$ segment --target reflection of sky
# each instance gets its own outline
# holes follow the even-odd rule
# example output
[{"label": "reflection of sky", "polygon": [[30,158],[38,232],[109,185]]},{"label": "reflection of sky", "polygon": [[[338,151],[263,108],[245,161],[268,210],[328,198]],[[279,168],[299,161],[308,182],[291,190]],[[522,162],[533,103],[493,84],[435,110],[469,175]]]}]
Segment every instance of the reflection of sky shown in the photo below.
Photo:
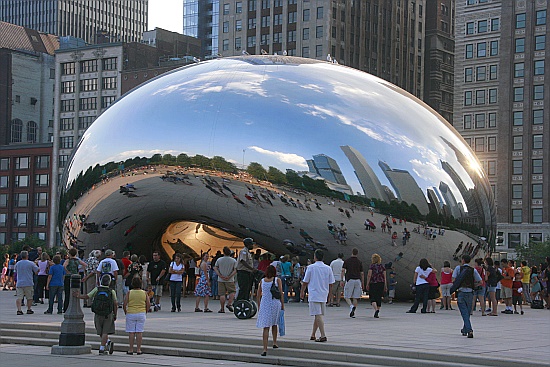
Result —
[{"label": "reflection of sky", "polygon": [[[339,146],[350,145],[363,154],[383,184],[391,186],[378,166],[378,160],[386,161],[391,168],[409,170],[426,196],[426,189],[443,181],[449,184],[458,201],[464,201],[450,178],[441,168],[440,160],[449,162],[463,179],[466,187],[473,188],[473,183],[459,164],[453,151],[440,137],[445,138],[474,162],[473,154],[458,135],[413,97],[385,81],[350,68],[322,62],[297,65],[255,65],[235,59],[221,59],[195,65],[157,79],[134,91],[116,103],[103,114],[85,134],[83,148],[75,155],[75,166],[79,168],[111,160],[115,157],[144,156],[146,152],[201,154],[209,157],[220,155],[233,162],[259,162],[265,167],[274,166],[283,171],[287,169],[306,170],[305,160],[322,153],[334,158],[354,191],[361,191],[352,167]],[[70,174],[73,178],[81,169],[73,169]]]}]

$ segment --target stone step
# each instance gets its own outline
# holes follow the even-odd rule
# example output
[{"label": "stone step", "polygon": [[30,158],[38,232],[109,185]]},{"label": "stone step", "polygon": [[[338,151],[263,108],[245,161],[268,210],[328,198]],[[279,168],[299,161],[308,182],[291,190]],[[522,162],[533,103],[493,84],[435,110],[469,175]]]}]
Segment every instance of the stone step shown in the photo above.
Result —
[{"label": "stone step", "polygon": [[[423,365],[432,367],[447,366],[488,366],[484,358],[470,358],[466,361],[458,357],[453,359],[453,363],[447,362],[443,356],[418,353],[409,351],[408,355],[401,352],[395,354],[393,350],[385,350],[370,348],[352,348],[330,344],[290,342],[281,341],[279,350],[269,350],[279,358],[287,359],[286,365],[301,365],[295,360],[319,360],[328,361],[333,365],[341,365],[341,363],[357,363],[361,365],[373,364],[387,366],[417,366],[420,359]],[[175,334],[152,332],[145,335],[143,342],[143,350],[147,353],[167,355],[184,355],[189,357],[212,358],[221,358],[223,354],[238,355],[238,359],[226,357],[233,360],[248,361],[244,356],[258,356],[260,350],[259,341],[255,339],[235,338],[212,341],[208,339],[219,339],[203,335]],[[18,325],[2,325],[2,342],[50,346],[58,344],[59,331],[57,326],[39,325],[32,330],[23,329]],[[112,337],[117,351],[125,351],[127,343],[127,335],[122,331]],[[99,338],[91,328],[87,328],[87,343],[97,349],[99,345]],[[264,356],[259,362],[265,360]]]}]

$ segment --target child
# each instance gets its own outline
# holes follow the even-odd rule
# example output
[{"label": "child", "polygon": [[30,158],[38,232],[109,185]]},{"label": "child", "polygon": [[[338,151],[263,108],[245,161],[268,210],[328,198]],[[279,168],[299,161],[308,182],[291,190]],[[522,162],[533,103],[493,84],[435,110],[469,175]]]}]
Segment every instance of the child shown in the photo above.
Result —
[{"label": "child", "polygon": [[525,314],[522,308],[523,298],[523,292],[522,277],[521,273],[516,273],[515,276],[512,286],[512,301],[514,308],[514,314],[518,314],[517,310],[517,306],[519,303],[521,315]]},{"label": "child", "polygon": [[397,281],[395,278],[396,273],[392,271],[392,272],[388,273],[390,274],[388,292],[389,304],[393,304],[393,299],[395,296],[395,287],[397,283]]},{"label": "child", "polygon": [[160,308],[155,302],[155,292],[152,285],[149,285],[148,284],[146,293],[148,298],[150,299],[150,302],[151,306],[149,312],[155,312],[159,310]]}]

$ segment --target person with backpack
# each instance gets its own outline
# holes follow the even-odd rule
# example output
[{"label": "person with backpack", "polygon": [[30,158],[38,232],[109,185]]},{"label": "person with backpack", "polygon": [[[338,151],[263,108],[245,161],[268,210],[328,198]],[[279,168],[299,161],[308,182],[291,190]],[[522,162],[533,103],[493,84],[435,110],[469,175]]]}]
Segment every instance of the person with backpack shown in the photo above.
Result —
[{"label": "person with backpack", "polygon": [[63,312],[67,312],[66,311],[69,305],[70,295],[71,290],[70,288],[71,274],[79,275],[79,266],[81,265],[85,267],[88,265],[77,257],[78,252],[76,248],[71,248],[68,253],[69,257],[63,264],[64,269],[65,267],[64,288],[64,294],[65,296],[63,306]]},{"label": "person with backpack", "polygon": [[466,254],[462,256],[462,265],[457,266],[454,270],[452,276],[453,280],[452,293],[454,288],[458,291],[457,304],[464,323],[461,332],[463,336],[467,336],[469,338],[473,338],[473,329],[470,320],[470,315],[472,308],[475,285],[481,284],[481,277],[477,270],[469,265],[471,259],[470,255]]},{"label": "person with backpack", "polygon": [[87,294],[82,294],[78,291],[73,291],[73,296],[74,296],[80,299],[93,299],[91,308],[94,315],[94,325],[97,333],[101,338],[99,352],[100,356],[107,353],[112,354],[114,349],[114,343],[107,336],[115,333],[115,322],[117,318],[118,305],[115,290],[110,288],[112,278],[110,274],[103,274],[100,280],[100,285]]}]

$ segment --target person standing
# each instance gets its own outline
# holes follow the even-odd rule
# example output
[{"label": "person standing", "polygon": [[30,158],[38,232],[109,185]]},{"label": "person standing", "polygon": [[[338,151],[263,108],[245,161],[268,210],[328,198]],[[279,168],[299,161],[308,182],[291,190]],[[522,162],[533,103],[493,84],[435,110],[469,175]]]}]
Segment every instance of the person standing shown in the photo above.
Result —
[{"label": "person standing", "polygon": [[58,314],[63,314],[63,299],[64,277],[66,272],[64,267],[60,264],[61,260],[60,254],[53,257],[53,265],[49,269],[46,285],[46,290],[49,291],[49,305],[48,309],[43,313],[48,314],[53,314],[53,307],[55,298],[57,297],[58,307]]},{"label": "person standing", "polygon": [[236,300],[246,300],[250,299],[250,294],[252,286],[253,276],[255,270],[253,266],[253,260],[251,252],[253,248],[254,242],[252,238],[245,238],[243,241],[244,247],[239,253],[237,263],[237,278],[239,289]]},{"label": "person standing", "polygon": [[364,272],[362,263],[358,258],[358,249],[353,247],[351,257],[345,260],[342,268],[341,277],[345,278],[346,282],[344,288],[344,297],[350,308],[350,317],[354,318],[359,298],[361,297],[364,286]]},{"label": "person standing", "polygon": [[[307,266],[303,281],[303,286],[301,292],[301,299],[304,298],[306,288],[308,291],[308,299],[310,316],[314,316],[314,320],[312,332],[310,339],[319,342],[326,342],[327,338],[325,332],[323,317],[326,309],[326,304],[327,298],[332,286],[335,282],[332,270],[329,266],[323,263],[324,254],[322,250],[318,249],[314,253],[314,263]],[[316,339],[316,333],[318,329],[320,332],[320,337]]]},{"label": "person standing", "polygon": [[171,312],[175,312],[177,306],[177,311],[181,313],[181,295],[182,291],[183,275],[185,271],[185,267],[182,260],[182,256],[179,252],[174,255],[174,260],[170,264],[169,270],[170,278],[170,286],[171,306],[172,304]]},{"label": "person standing", "polygon": [[114,256],[114,251],[109,249],[105,250],[105,258],[99,262],[98,266],[96,270],[98,277],[101,281],[102,275],[106,274],[110,275],[112,281],[111,282],[110,286],[113,290],[116,285],[116,281],[119,270],[117,263],[113,258]]},{"label": "person standing", "polygon": [[[50,260],[49,256],[46,252],[42,252],[40,258],[36,262],[39,268],[37,283],[34,296],[35,296],[34,302],[44,304],[44,293],[47,282],[49,267],[54,264]],[[46,291],[46,298],[49,298],[49,292]]]},{"label": "person standing", "polygon": [[527,265],[527,261],[523,260],[521,263],[520,271],[522,276],[522,280],[521,281],[523,284],[522,289],[523,287],[523,293],[524,301],[527,303],[531,303],[530,291],[531,273],[531,268]]},{"label": "person standing", "polygon": [[[218,294],[220,298],[220,309],[217,313],[224,313],[224,306],[231,312],[233,312],[233,302],[236,290],[235,283],[235,276],[237,273],[236,267],[237,261],[231,257],[231,249],[227,246],[223,248],[223,257],[219,258],[215,263],[214,270],[218,276]],[[227,306],[225,304],[227,298]]]},{"label": "person standing", "polygon": [[71,286],[70,284],[72,275],[79,275],[79,266],[84,266],[88,265],[78,258],[77,257],[78,252],[76,248],[71,248],[68,253],[69,258],[62,264],[66,271],[64,281],[64,297],[63,312],[67,312],[66,311],[69,305],[71,290]]},{"label": "person standing", "polygon": [[498,270],[494,266],[492,258],[488,257],[485,260],[487,276],[487,295],[489,306],[484,312],[489,312],[488,315],[491,316],[498,316],[497,310],[496,287],[498,283],[498,278],[497,274],[500,274]]},{"label": "person standing", "polygon": [[330,268],[332,269],[333,275],[335,279],[335,282],[331,290],[329,301],[329,307],[335,306],[340,308],[340,301],[344,283],[341,275],[342,273],[342,269],[344,262],[343,258],[345,254],[339,253],[337,258],[330,263]]},{"label": "person standing", "polygon": [[123,309],[126,316],[126,330],[129,334],[129,349],[126,354],[133,355],[134,341],[135,339],[137,355],[143,354],[141,349],[144,326],[146,319],[146,314],[150,307],[151,306],[149,298],[144,290],[141,289],[142,282],[140,277],[133,277],[131,283],[131,288],[125,296],[123,305]]},{"label": "person standing", "polygon": [[34,312],[32,309],[34,284],[33,281],[34,274],[37,274],[39,269],[37,265],[33,262],[28,260],[28,251],[21,251],[20,255],[20,259],[15,265],[15,273],[17,277],[16,290],[16,297],[17,315],[23,315],[22,308],[22,302],[23,298],[26,298],[27,306],[26,314],[33,314]]},{"label": "person standing", "polygon": [[152,255],[153,257],[152,261],[148,263],[147,274],[148,284],[152,285],[155,295],[155,303],[160,311],[161,307],[160,302],[162,296],[163,288],[163,279],[166,272],[166,264],[160,257],[159,251],[154,251]]},{"label": "person standing", "polygon": [[195,312],[203,312],[199,307],[200,301],[202,297],[204,300],[204,312],[208,313],[212,312],[208,307],[209,297],[212,296],[211,285],[209,274],[209,266],[208,262],[209,256],[208,252],[204,252],[202,256],[200,265],[199,266],[199,279],[194,293],[196,297],[196,303]]},{"label": "person standing", "polygon": [[281,280],[283,284],[284,303],[288,303],[288,299],[289,289],[288,284],[292,277],[292,275],[291,271],[292,265],[290,261],[290,256],[285,254],[281,260],[280,266],[281,272]]},{"label": "person standing", "polygon": [[423,305],[420,313],[427,313],[427,307],[429,295],[429,284],[427,279],[432,270],[428,261],[426,258],[422,258],[419,263],[419,265],[415,270],[413,281],[415,285],[416,290],[414,303],[410,309],[406,313],[416,313],[416,312],[421,301]]},{"label": "person standing", "polygon": [[379,313],[381,306],[383,296],[387,291],[386,271],[385,266],[381,264],[382,260],[380,255],[374,253],[371,258],[371,264],[368,271],[367,276],[366,289],[369,293],[369,299],[375,311],[374,314],[374,318],[379,318]]},{"label": "person standing", "polygon": [[[263,351],[261,356],[266,356],[269,336],[269,330],[271,327],[273,339],[273,348],[278,349],[277,340],[277,334],[280,311],[284,309],[283,294],[282,288],[283,286],[281,279],[276,276],[276,270],[274,266],[270,265],[266,270],[265,276],[261,281],[258,291],[257,299],[258,305],[258,315],[256,327],[263,328]],[[271,292],[271,288],[274,281],[280,293],[279,299],[275,298]]]},{"label": "person standing", "polygon": [[457,304],[464,323],[461,332],[463,336],[467,336],[469,338],[473,338],[473,329],[470,320],[470,314],[472,309],[474,290],[476,284],[480,284],[482,279],[477,270],[469,265],[471,259],[470,255],[466,254],[462,256],[462,264],[456,267],[453,272],[453,283],[461,272],[468,271],[458,289]]},{"label": "person standing", "polygon": [[515,276],[515,272],[513,268],[507,259],[501,259],[502,274],[503,278],[501,281],[501,297],[504,301],[505,305],[505,310],[501,311],[501,313],[508,314],[513,314],[512,301],[512,290],[513,280]]},{"label": "person standing", "polygon": [[[86,293],[92,290],[96,285],[98,281],[96,270],[98,267],[100,260],[101,254],[101,250],[92,250],[89,254],[89,256],[86,261],[87,265],[86,270],[86,275],[82,278],[81,282],[85,285],[84,289]],[[84,301],[84,307],[91,307],[91,304],[89,300]]]}]

